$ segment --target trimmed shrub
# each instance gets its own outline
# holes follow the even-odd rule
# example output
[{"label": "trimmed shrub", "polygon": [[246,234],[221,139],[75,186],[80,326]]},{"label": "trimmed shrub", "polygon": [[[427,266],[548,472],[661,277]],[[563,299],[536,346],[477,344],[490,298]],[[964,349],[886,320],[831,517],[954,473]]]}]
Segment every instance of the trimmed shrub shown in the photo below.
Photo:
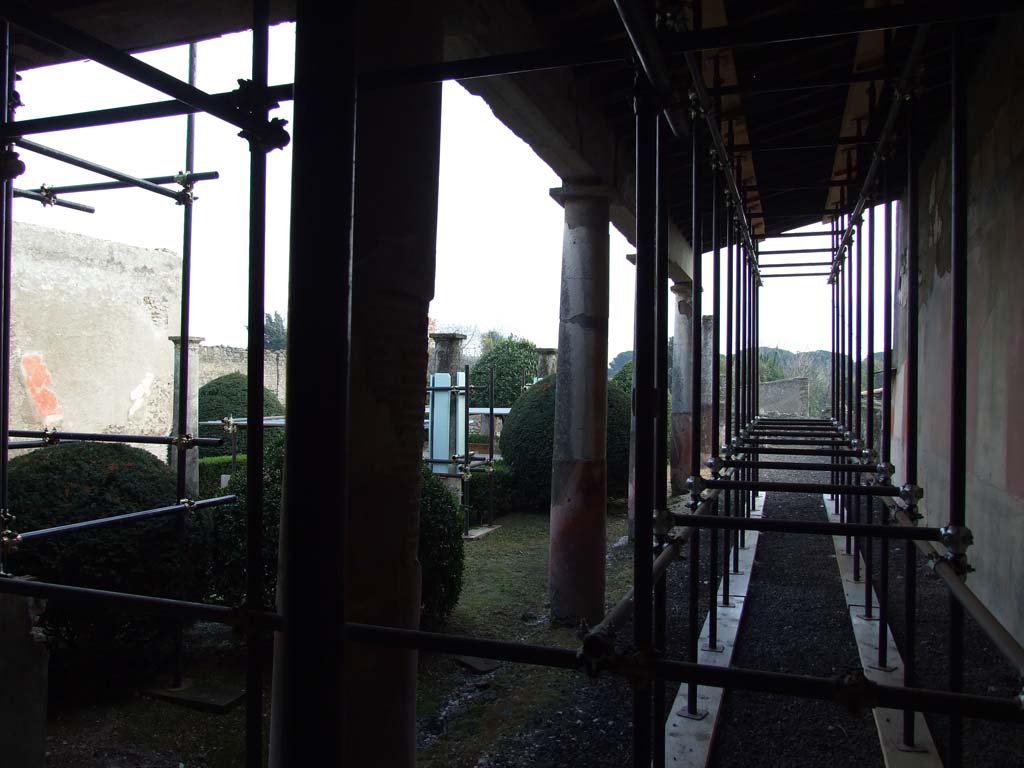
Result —
[{"label": "trimmed shrub", "polygon": [[[120,444],[96,443],[63,443],[11,459],[9,476],[11,508],[17,518],[18,531],[29,531],[165,506],[176,502],[175,476],[169,467],[144,450]],[[178,551],[174,515],[24,542],[15,556],[14,571],[51,582],[139,594],[202,599],[202,549],[191,519],[186,522],[188,552]],[[152,662],[159,645],[154,643],[173,626],[166,617],[91,603],[67,601],[55,598],[49,600],[41,623],[51,642],[52,669],[58,673],[115,668],[119,674],[130,673],[135,665]]]},{"label": "trimmed shrub", "polygon": [[[211,601],[240,606],[245,599],[247,530],[247,499],[246,462],[239,462],[224,493],[237,495],[238,499],[234,504],[216,508],[207,518],[211,531],[211,554],[208,581]],[[265,431],[263,478],[263,606],[275,605],[281,501],[283,489],[284,430],[274,429]],[[216,468],[218,473],[230,469],[230,463]]]},{"label": "trimmed shrub", "polygon": [[495,518],[516,511],[522,506],[514,476],[510,467],[506,462],[499,460],[494,463],[494,471],[490,473],[476,472],[465,482],[463,500],[464,513],[470,516],[471,520],[485,518],[490,514],[492,493]]},{"label": "trimmed shrub", "polygon": [[[232,456],[214,456],[201,458],[199,462],[199,496],[204,499],[222,495],[227,493],[227,489],[221,488],[220,483],[221,475],[232,474]],[[234,471],[244,473],[246,464],[246,454],[241,454],[236,457]]]},{"label": "trimmed shrub", "polygon": [[[241,418],[246,416],[247,402],[247,377],[239,373],[230,373],[213,380],[199,388],[198,415],[199,422],[219,420],[227,416]],[[232,444],[230,438],[220,426],[199,426],[200,437],[222,437],[226,439],[222,446],[200,448],[201,456],[206,457],[224,455],[230,456],[232,452]],[[264,388],[264,416],[278,416],[285,414],[285,408],[271,390]],[[238,431],[237,444],[239,453],[246,453],[246,430]]]},{"label": "trimmed shrub", "polygon": [[464,567],[463,514],[457,499],[448,489],[441,478],[424,467],[420,506],[420,524],[418,552],[422,575],[421,615],[426,624],[439,624],[444,622],[456,605],[461,593]]},{"label": "trimmed shrub", "polygon": [[529,340],[509,336],[493,344],[479,359],[470,371],[470,384],[479,389],[471,393],[470,404],[475,407],[486,407],[489,403],[489,392],[490,372],[493,366],[495,378],[495,407],[508,407],[514,404],[521,395],[524,376],[529,384],[536,374],[537,364],[536,346]]},{"label": "trimmed shrub", "polygon": [[[423,614],[427,621],[441,622],[448,616],[458,599],[461,590],[463,566],[463,517],[457,501],[438,477],[425,472],[421,499],[419,553],[422,570]],[[211,516],[212,542],[209,577],[212,601],[240,606],[244,598],[246,573],[246,479],[242,464],[231,478],[227,492],[239,496],[235,504],[217,509]],[[284,460],[284,436],[280,430],[268,430],[265,447],[264,470],[263,527],[264,605],[273,605],[276,591],[279,531]]]},{"label": "trimmed shrub", "polygon": [[[551,375],[527,390],[505,418],[501,441],[502,458],[512,467],[519,496],[525,507],[541,511],[549,508],[551,491],[551,467],[553,448],[555,392],[556,375]],[[607,441],[608,493],[610,497],[625,497],[627,493],[630,419],[630,395],[616,386],[608,386],[608,437]]]}]

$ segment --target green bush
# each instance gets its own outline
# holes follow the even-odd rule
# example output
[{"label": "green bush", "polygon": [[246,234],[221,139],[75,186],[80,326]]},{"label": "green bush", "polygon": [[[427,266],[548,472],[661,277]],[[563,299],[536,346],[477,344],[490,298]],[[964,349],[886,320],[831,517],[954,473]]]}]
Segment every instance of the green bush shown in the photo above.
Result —
[{"label": "green bush", "polygon": [[[139,511],[174,504],[177,498],[174,472],[150,453],[127,445],[98,443],[63,443],[11,459],[9,479],[11,509],[17,519],[17,529],[23,532]],[[23,542],[14,558],[14,571],[50,582],[140,594],[201,599],[204,590],[201,583],[203,552],[191,520],[186,522],[187,552],[178,551],[174,515]],[[48,602],[41,622],[51,643],[52,668],[56,673],[108,669],[127,674],[136,665],[151,662],[171,624],[165,617],[110,606],[52,598]]]},{"label": "green bush", "polygon": [[[632,400],[632,393],[634,364],[633,360],[629,360],[617,371],[609,381],[609,387],[614,386],[625,394]],[[666,457],[670,460],[671,455],[672,433],[671,422],[672,400],[671,392],[666,392],[666,402],[665,406],[666,420]],[[671,351],[671,342],[669,347]]]},{"label": "green bush", "polygon": [[[207,519],[211,529],[211,552],[209,578],[210,600],[231,605],[241,605],[245,598],[247,533],[247,489],[246,462],[239,462],[227,488],[217,493],[236,494],[238,498],[234,504],[217,508]],[[283,490],[284,438],[283,430],[274,429],[265,431],[263,479],[263,547],[262,554],[264,587],[263,606],[275,605],[281,499]],[[221,466],[213,465],[218,474],[231,468],[229,463]]]},{"label": "green bush", "polygon": [[423,620],[429,624],[442,623],[451,613],[458,601],[461,592],[464,568],[463,529],[463,515],[456,498],[448,489],[441,478],[424,467],[420,507],[420,524],[418,552],[422,576],[421,612]]},{"label": "green bush", "polygon": [[466,482],[464,488],[463,505],[471,520],[477,520],[488,517],[491,512],[491,503],[493,493],[493,511],[495,518],[521,509],[522,504],[512,470],[506,462],[499,460],[494,463],[494,471],[490,473],[474,472]]},{"label": "green bush", "polygon": [[624,392],[628,395],[632,394],[634,363],[632,358],[619,368],[609,381],[609,386],[615,386]]},{"label": "green bush", "polygon": [[[232,456],[214,456],[201,458],[199,462],[199,496],[204,499],[222,495],[227,493],[227,489],[220,488],[220,479],[222,474],[232,474]],[[244,473],[246,464],[246,454],[239,454],[235,459],[234,472]]]},{"label": "green bush", "polygon": [[479,389],[471,393],[471,405],[475,407],[485,407],[489,405],[489,392],[490,370],[494,368],[495,386],[495,407],[510,407],[521,396],[524,375],[527,383],[532,382],[537,370],[537,359],[536,346],[529,340],[509,336],[496,342],[483,353],[470,372],[470,383]]},{"label": "green bush", "polygon": [[[512,468],[518,493],[525,507],[540,511],[548,509],[550,505],[556,375],[551,375],[536,384],[525,392],[505,419],[501,440],[502,457]],[[630,396],[617,386],[608,386],[607,484],[609,497],[625,497],[627,493],[630,420]]]},{"label": "green bush", "polygon": [[[463,519],[457,501],[436,476],[425,474],[420,512],[419,555],[422,569],[423,617],[436,622],[443,621],[457,602],[462,583],[463,555],[462,545]],[[246,479],[243,465],[232,476],[227,492],[239,496],[235,504],[218,509],[210,518],[212,527],[209,579],[212,600],[233,605],[241,605],[245,594],[246,564]],[[264,459],[263,533],[264,605],[274,605],[277,575],[279,530],[284,458],[284,434],[278,430],[267,431]]]},{"label": "green bush", "polygon": [[[227,416],[242,418],[246,416],[247,402],[247,377],[239,373],[230,373],[213,380],[200,387],[198,395],[198,422],[218,421]],[[202,457],[225,455],[231,456],[232,450],[232,440],[220,426],[200,426],[198,434],[202,437],[220,437],[225,438],[223,445],[218,447],[205,447],[200,449]],[[285,413],[284,407],[276,396],[271,390],[264,388],[264,416],[279,416]],[[243,429],[238,431],[237,448],[239,453],[246,453],[246,431]]]}]

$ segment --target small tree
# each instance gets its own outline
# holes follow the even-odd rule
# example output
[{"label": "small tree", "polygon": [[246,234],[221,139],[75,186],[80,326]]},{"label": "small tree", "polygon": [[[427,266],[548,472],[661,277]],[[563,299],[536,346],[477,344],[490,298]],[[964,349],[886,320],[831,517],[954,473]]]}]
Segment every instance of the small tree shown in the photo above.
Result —
[{"label": "small tree", "polygon": [[628,363],[633,360],[633,350],[627,350],[617,354],[608,365],[608,378],[611,379]]},{"label": "small tree", "polygon": [[536,374],[537,364],[536,346],[529,340],[509,336],[496,343],[480,357],[470,372],[470,383],[478,389],[471,394],[471,404],[475,407],[486,407],[489,403],[488,390],[491,369],[494,368],[495,384],[495,406],[506,407],[512,406],[521,394],[524,377],[529,384]]},{"label": "small tree", "polygon": [[762,350],[760,353],[760,381],[765,382],[779,380],[786,377],[779,359],[779,352],[777,348],[774,351],[768,351]]},{"label": "small tree", "polygon": [[265,349],[269,351],[278,351],[285,350],[287,346],[287,335],[285,322],[281,315],[275,311],[272,315],[266,312],[264,331]]}]

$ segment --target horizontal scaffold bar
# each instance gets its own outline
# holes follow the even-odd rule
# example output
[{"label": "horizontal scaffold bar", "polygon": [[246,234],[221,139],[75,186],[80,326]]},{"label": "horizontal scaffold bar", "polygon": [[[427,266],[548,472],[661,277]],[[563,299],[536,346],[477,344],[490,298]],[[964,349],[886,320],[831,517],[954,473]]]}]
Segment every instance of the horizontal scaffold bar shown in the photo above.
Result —
[{"label": "horizontal scaffold bar", "polygon": [[[108,433],[64,432],[53,430],[15,430],[9,432],[10,437],[27,438],[41,438],[44,443],[53,444],[66,441],[71,442],[102,442],[170,445],[178,443],[179,438],[174,436],[118,434]],[[189,444],[193,447],[216,447],[224,444],[224,438],[190,437]]]},{"label": "horizontal scaffold bar", "polygon": [[803,471],[837,471],[859,473],[869,473],[878,472],[878,467],[870,465],[860,464],[803,463],[797,462],[736,460],[723,459],[720,464],[730,467],[753,469],[775,469]]},{"label": "horizontal scaffold bar", "polygon": [[220,497],[177,504],[146,510],[90,520],[26,532],[17,535],[16,540],[19,543],[104,527],[123,523],[134,522],[166,516],[191,510],[201,510],[235,502],[237,498],[234,494]]},{"label": "horizontal scaffold bar", "polygon": [[249,628],[279,630],[283,627],[282,617],[277,613],[171,599],[160,597],[88,588],[17,578],[0,574],[0,593],[50,599],[71,599],[85,603],[108,604],[187,619],[201,620],[224,624],[244,629]]},{"label": "horizontal scaffold bar", "polygon": [[940,541],[942,537],[942,530],[938,528],[903,525],[891,525],[833,522],[755,517],[708,515],[694,515],[676,512],[673,516],[676,524],[713,529],[736,530],[753,530],[765,532],[843,536],[863,536],[920,541]]},{"label": "horizontal scaffold bar", "polygon": [[31,200],[38,202],[46,206],[50,206],[61,207],[86,213],[95,213],[95,208],[91,206],[71,201],[67,201],[54,198],[35,190],[13,189],[13,197]]},{"label": "horizontal scaffold bar", "polygon": [[[679,661],[653,656],[631,654],[611,660],[603,669],[635,679],[655,678],[712,687],[794,695],[798,697],[832,701],[845,705],[854,713],[875,707],[906,708],[928,712],[957,712],[965,715],[1012,722],[1024,722],[1024,713],[1014,699],[881,685],[867,679],[859,672],[829,678],[763,671]],[[372,646],[410,649],[457,655],[472,655],[495,660],[574,670],[592,669],[583,653],[567,649],[429,632],[411,629],[348,623],[347,636],[350,641]]]},{"label": "horizontal scaffold bar", "polygon": [[[702,485],[707,488],[720,489],[806,493],[835,493],[847,495],[880,496],[899,496],[901,489],[894,486],[872,485],[854,485],[773,481],[750,481],[715,479],[702,479]],[[835,469],[841,472],[844,465],[836,465]]]}]

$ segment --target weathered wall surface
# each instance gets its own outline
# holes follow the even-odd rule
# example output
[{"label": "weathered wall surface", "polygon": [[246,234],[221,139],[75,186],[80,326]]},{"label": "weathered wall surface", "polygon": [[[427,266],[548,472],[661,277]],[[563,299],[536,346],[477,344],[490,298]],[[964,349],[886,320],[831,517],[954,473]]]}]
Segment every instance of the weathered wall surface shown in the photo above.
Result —
[{"label": "weathered wall surface", "polygon": [[805,377],[800,377],[763,382],[759,383],[759,414],[765,416],[798,417],[809,417],[809,380]]},{"label": "weathered wall surface", "polygon": [[[229,373],[236,373],[247,374],[247,349],[224,346],[201,346],[199,352],[199,376],[200,386]],[[286,400],[286,369],[287,355],[286,351],[264,351],[264,386],[274,392],[283,404]]]},{"label": "weathered wall surface", "polygon": [[[1024,58],[1024,21],[1018,15],[1004,18],[971,78],[968,93],[968,263],[967,522],[976,540],[967,555],[976,572],[969,576],[968,583],[1019,640],[1024,640],[1024,603],[1020,598],[1024,575],[1024,420],[1024,290],[1024,263],[1019,254],[1024,232]],[[925,489],[922,510],[928,525],[948,524],[948,471],[950,440],[950,142],[948,121],[925,153],[919,174],[920,294],[919,484]],[[897,379],[894,388],[894,425],[893,456],[897,484],[904,482],[906,420],[906,223],[901,215],[896,340]]]},{"label": "weathered wall surface", "polygon": [[[62,430],[168,435],[171,428],[173,365],[173,346],[167,337],[177,332],[178,321],[180,256],[170,251],[145,249],[16,222],[13,237],[11,387],[11,427],[25,429],[58,428]],[[166,449],[154,445],[152,452],[165,459]]]}]

